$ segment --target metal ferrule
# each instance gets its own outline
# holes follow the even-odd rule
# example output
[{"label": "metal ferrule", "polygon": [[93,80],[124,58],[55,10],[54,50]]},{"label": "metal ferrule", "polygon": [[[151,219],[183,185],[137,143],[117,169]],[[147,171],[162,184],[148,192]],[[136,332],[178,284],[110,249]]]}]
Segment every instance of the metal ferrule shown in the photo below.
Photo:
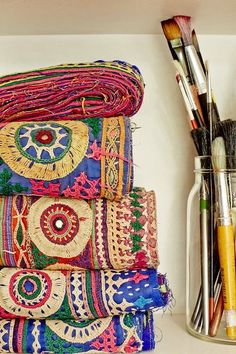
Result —
[{"label": "metal ferrule", "polygon": [[216,175],[218,203],[218,225],[221,226],[227,226],[232,225],[232,220],[230,211],[229,194],[227,180],[226,176],[224,172],[217,172]]},{"label": "metal ferrule", "polygon": [[189,74],[188,70],[185,56],[184,51],[182,45],[180,46],[182,47],[179,47],[173,48],[176,54],[183,69],[184,73],[187,79],[188,77],[189,79]]},{"label": "metal ferrule", "polygon": [[209,194],[207,185],[205,180],[203,178],[202,185],[200,193],[200,199],[207,201],[208,201],[209,197]]},{"label": "metal ferrule", "polygon": [[181,38],[178,38],[170,40],[171,45],[173,49],[180,47],[184,46],[183,45]]},{"label": "metal ferrule", "polygon": [[191,69],[194,80],[198,90],[198,94],[202,94],[207,92],[207,90],[206,77],[200,61],[197,53],[194,46],[192,45],[187,45],[189,46],[185,46],[185,51],[189,65]]}]

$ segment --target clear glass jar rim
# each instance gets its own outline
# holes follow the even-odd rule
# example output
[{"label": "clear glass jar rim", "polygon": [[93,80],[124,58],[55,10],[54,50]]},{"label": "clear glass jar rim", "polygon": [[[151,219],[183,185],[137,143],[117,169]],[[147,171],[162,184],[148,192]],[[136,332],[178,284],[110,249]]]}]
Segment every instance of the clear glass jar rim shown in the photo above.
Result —
[{"label": "clear glass jar rim", "polygon": [[223,168],[217,168],[213,167],[213,158],[210,154],[205,156],[196,156],[195,159],[195,165],[194,172],[197,173],[215,173],[219,172],[232,173],[236,173],[236,156],[226,155],[224,155],[214,156],[214,160],[222,161],[222,165],[224,165],[227,167]]}]

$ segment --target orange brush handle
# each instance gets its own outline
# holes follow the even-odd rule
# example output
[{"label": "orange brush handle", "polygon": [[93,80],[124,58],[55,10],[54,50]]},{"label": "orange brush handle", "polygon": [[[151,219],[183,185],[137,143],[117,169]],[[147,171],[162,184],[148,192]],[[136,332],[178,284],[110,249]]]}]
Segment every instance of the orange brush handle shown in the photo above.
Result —
[{"label": "orange brush handle", "polygon": [[209,335],[213,337],[216,336],[220,323],[222,316],[224,308],[222,292],[220,292],[220,294],[215,311],[212,319],[210,324]]}]

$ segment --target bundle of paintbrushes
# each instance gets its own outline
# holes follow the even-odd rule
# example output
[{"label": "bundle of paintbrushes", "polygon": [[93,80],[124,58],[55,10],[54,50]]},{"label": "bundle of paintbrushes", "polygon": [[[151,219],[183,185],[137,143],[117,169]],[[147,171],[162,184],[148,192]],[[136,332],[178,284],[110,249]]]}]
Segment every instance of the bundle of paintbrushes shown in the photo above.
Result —
[{"label": "bundle of paintbrushes", "polygon": [[195,31],[191,27],[191,18],[187,16],[176,16],[172,19],[162,21],[162,27],[168,43],[177,71],[176,78],[183,96],[188,113],[192,129],[194,129],[205,126],[209,128],[211,121],[215,122],[219,121],[219,116],[217,108],[211,95],[211,90],[208,84],[210,81],[206,66],[203,61]]},{"label": "bundle of paintbrushes", "polygon": [[[229,340],[236,340],[236,293],[234,234],[233,223],[235,218],[236,174],[231,172],[236,170],[235,158],[236,150],[236,123],[230,120],[220,121],[219,115],[212,91],[208,64],[203,61],[196,33],[191,26],[191,18],[187,16],[176,16],[161,22],[162,26],[173,60],[176,70],[176,79],[183,97],[186,108],[191,129],[191,135],[200,158],[197,159],[199,170],[197,170],[196,187],[199,199],[199,221],[198,232],[200,236],[200,277],[199,292],[195,296],[195,305],[190,310],[187,305],[188,327],[191,333],[198,333],[204,335],[216,336],[221,322],[226,329],[226,335]],[[187,303],[189,299],[189,293],[187,289]],[[221,321],[223,312],[225,319]],[[187,267],[190,262],[187,258]],[[191,275],[188,274],[187,281]]]}]

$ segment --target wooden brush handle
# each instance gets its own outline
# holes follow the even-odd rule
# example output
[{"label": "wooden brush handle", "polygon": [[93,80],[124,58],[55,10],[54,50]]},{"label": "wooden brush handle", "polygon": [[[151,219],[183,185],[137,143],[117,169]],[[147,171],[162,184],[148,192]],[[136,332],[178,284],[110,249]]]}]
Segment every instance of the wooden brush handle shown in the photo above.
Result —
[{"label": "wooden brush handle", "polygon": [[203,114],[201,106],[199,99],[199,98],[196,86],[195,85],[191,85],[190,87],[194,101],[200,115],[202,124],[199,126],[204,125],[205,125]]}]

